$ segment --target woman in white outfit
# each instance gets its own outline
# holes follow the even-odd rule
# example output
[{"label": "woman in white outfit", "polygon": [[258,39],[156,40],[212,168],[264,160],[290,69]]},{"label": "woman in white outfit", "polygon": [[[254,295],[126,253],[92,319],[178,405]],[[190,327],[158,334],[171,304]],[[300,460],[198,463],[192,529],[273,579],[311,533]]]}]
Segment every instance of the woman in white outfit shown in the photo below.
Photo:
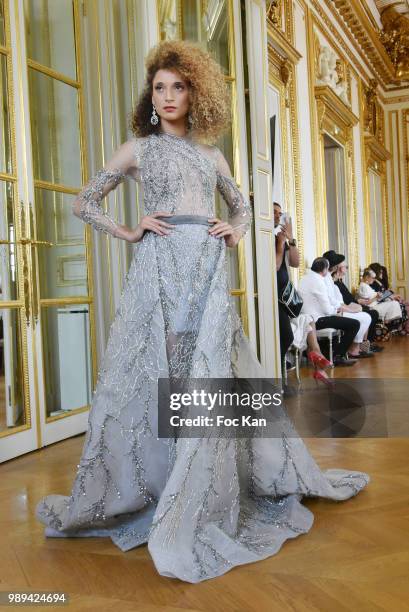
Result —
[{"label": "woman in white outfit", "polygon": [[342,316],[355,319],[359,322],[360,326],[353,343],[348,351],[349,357],[356,358],[373,357],[374,353],[370,350],[369,345],[366,341],[369,327],[371,323],[371,318],[369,314],[362,311],[362,306],[358,304],[352,303],[348,305],[344,304],[343,298],[341,293],[334,281],[333,274],[336,274],[339,264],[345,260],[345,256],[331,250],[326,252],[323,256],[328,260],[330,265],[329,272],[324,278],[328,292],[328,296],[331,303]]},{"label": "woman in white outfit", "polygon": [[389,323],[394,320],[401,318],[401,309],[398,301],[389,298],[382,302],[378,302],[382,294],[376,291],[370,287],[376,277],[375,272],[371,269],[364,270],[361,283],[358,288],[358,297],[370,300],[368,305],[370,308],[378,311],[381,317],[383,317],[385,324]]}]

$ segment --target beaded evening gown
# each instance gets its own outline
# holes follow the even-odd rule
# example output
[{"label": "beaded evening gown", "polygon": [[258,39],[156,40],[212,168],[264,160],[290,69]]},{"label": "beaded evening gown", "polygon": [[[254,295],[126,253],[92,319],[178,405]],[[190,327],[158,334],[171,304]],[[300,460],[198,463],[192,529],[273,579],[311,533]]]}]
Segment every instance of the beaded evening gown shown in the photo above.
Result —
[{"label": "beaded evening gown", "polygon": [[302,496],[318,496],[341,501],[356,495],[369,481],[368,474],[340,469],[320,470],[282,408],[277,409],[275,438],[249,439],[195,438],[157,439],[157,377],[228,378],[263,378],[265,373],[245,335],[231,298],[227,272],[225,240],[208,234],[207,218],[215,216],[215,189],[219,190],[228,207],[229,222],[243,235],[252,223],[252,213],[233,178],[225,158],[217,147],[195,142],[189,135],[184,137],[163,133],[130,139],[119,148],[108,164],[91,179],[75,199],[73,212],[100,232],[115,234],[117,222],[101,209],[101,198],[128,177],[138,181],[143,193],[145,214],[161,211],[172,212],[175,226],[166,237],[147,230],[134,248],[134,253],[109,337],[92,402],[84,445],[70,496],[49,494],[36,507],[36,517],[46,525],[45,535],[53,537],[108,536],[123,552],[146,543],[159,574],[194,583],[223,574],[235,566],[263,559],[277,552],[286,540],[310,531],[314,515],[301,502]]}]

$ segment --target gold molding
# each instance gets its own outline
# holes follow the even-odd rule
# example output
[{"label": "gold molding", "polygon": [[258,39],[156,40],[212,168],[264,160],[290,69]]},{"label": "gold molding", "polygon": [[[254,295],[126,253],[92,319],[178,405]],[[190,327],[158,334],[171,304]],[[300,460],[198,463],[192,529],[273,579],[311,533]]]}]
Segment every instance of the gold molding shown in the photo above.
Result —
[{"label": "gold molding", "polygon": [[280,30],[276,28],[269,22],[267,24],[267,31],[268,43],[276,48],[278,52],[283,58],[287,58],[294,64],[298,63],[302,56],[292,44],[286,38],[284,34]]},{"label": "gold molding", "polygon": [[[27,62],[28,66],[36,69],[54,79],[61,81],[77,90],[78,99],[79,121],[78,125],[80,149],[81,176],[82,184],[86,182],[88,163],[86,142],[85,115],[85,105],[83,87],[82,58],[82,25],[79,0],[73,0],[73,14],[75,57],[75,64],[77,80],[71,79],[28,58]],[[88,295],[76,297],[41,298],[39,288],[35,292],[37,296],[36,305],[36,319],[41,316],[42,309],[46,307],[61,306],[72,304],[88,304],[88,309],[91,352],[91,362],[90,366],[93,386],[95,386],[97,375],[97,366],[94,293],[93,280],[93,271],[91,237],[91,228],[87,225],[84,232],[85,246],[84,258],[86,256],[88,284]],[[36,179],[34,183],[34,187],[73,195],[78,193],[79,189],[65,186],[60,184]],[[45,423],[47,424],[61,418],[65,418],[89,410],[89,405],[78,409],[74,409],[56,417],[51,417],[45,414]],[[42,367],[43,388],[46,389],[46,368]],[[43,329],[42,333],[43,355],[46,344]]]},{"label": "gold molding", "polygon": [[[406,197],[406,213],[409,217],[409,142],[408,138],[409,122],[409,109],[402,110],[402,122],[403,144],[404,166],[404,177]],[[407,268],[406,263],[407,247],[404,252],[405,256],[405,269],[404,273],[406,279],[406,270]],[[403,227],[401,228],[402,236],[402,241],[404,238]],[[401,207],[405,204],[401,201]],[[408,226],[406,231],[409,233]],[[407,233],[406,239],[408,239],[408,235]],[[406,297],[406,291],[405,294]]]},{"label": "gold molding", "polygon": [[[240,140],[239,121],[237,109],[238,103],[237,88],[236,65],[236,50],[234,24],[234,12],[232,0],[228,0],[226,8],[227,12],[228,28],[228,47],[230,74],[226,76],[226,80],[231,81],[232,111],[232,132],[233,162],[234,166],[233,171],[238,184],[242,185],[240,157],[241,145]],[[248,293],[246,273],[246,265],[245,246],[243,241],[240,241],[237,247],[237,260],[240,286],[238,292],[240,307],[240,316],[245,334],[249,336],[249,319],[247,295]]]},{"label": "gold molding", "polygon": [[27,63],[28,68],[31,68],[49,77],[64,83],[78,89],[81,86],[79,81],[66,76],[66,75],[44,65],[32,59],[28,58]]},{"label": "gold molding", "polygon": [[[81,253],[69,255],[61,256],[56,257],[56,273],[57,277],[56,284],[57,287],[61,287],[84,286],[87,282],[87,278],[86,274],[83,278],[69,279],[65,279],[65,267],[67,263],[79,262],[83,264],[86,263],[85,258],[85,254]],[[86,265],[85,268],[86,271]]]},{"label": "gold molding", "polygon": [[[393,243],[394,255],[394,266],[396,274],[396,278],[397,282],[405,282],[406,272],[406,261],[404,243],[402,216],[401,170],[400,169],[400,137],[399,133],[400,129],[400,114],[399,110],[393,110],[389,112],[389,132],[390,148],[392,153],[391,174],[392,210]],[[394,146],[394,138],[396,138],[396,148],[398,155],[398,160],[393,156]],[[399,247],[401,258],[401,276],[399,273],[398,250]],[[396,132],[393,131],[393,117],[395,117],[396,123]],[[397,193],[395,192],[396,182],[397,178]],[[400,229],[401,235],[398,237],[398,229]],[[397,195],[399,200],[397,207]]]},{"label": "gold molding", "polygon": [[[370,21],[359,0],[325,0],[325,3],[337,21],[355,49],[359,54],[361,58],[370,72],[374,72],[378,75],[384,86],[390,83],[396,83],[396,72],[389,56],[380,38],[380,31],[374,30],[373,25]],[[313,0],[314,8],[318,1]]]},{"label": "gold molding", "polygon": [[319,125],[320,131],[326,131],[337,137],[340,131],[345,134],[344,139],[347,140],[346,132],[351,128],[358,123],[359,119],[337,95],[328,84],[324,86],[315,86],[314,93],[317,102]]},{"label": "gold molding", "polygon": [[361,158],[362,188],[364,227],[365,251],[366,263],[369,263],[372,259],[372,237],[370,219],[370,197],[369,182],[367,162],[365,158],[365,145],[364,141],[365,121],[365,109],[364,90],[365,86],[361,78],[358,78],[358,95],[359,103],[360,125],[360,136]]},{"label": "gold molding", "polygon": [[404,95],[406,96],[400,96],[393,98],[386,97],[381,97],[383,104],[388,105],[399,104],[409,102],[409,95]]},{"label": "gold molding", "polygon": [[346,185],[350,187],[352,198],[346,197],[346,206],[349,213],[348,234],[348,244],[349,256],[351,264],[351,268],[350,283],[353,290],[357,289],[360,279],[358,240],[358,216],[356,190],[355,163],[355,159],[353,138],[352,129],[347,147],[347,157],[345,161],[346,169]]},{"label": "gold molding", "polygon": [[266,9],[266,13],[267,23],[271,22],[274,27],[278,28],[282,28],[282,13],[283,9],[282,0],[269,0]]},{"label": "gold molding", "polygon": [[47,190],[54,192],[58,192],[71,195],[76,195],[81,189],[69,187],[62,184],[54,183],[38,179],[34,179],[34,187],[37,188]]},{"label": "gold molding", "polygon": [[[18,285],[18,300],[0,302],[0,310],[9,309],[16,311],[16,334],[20,349],[22,384],[22,396],[24,420],[24,424],[0,432],[0,439],[33,428],[33,418],[36,417],[37,429],[37,444],[41,439],[39,428],[39,417],[38,412],[33,416],[30,394],[30,389],[27,329],[31,323],[31,311],[28,263],[27,259],[30,255],[29,245],[23,243],[21,247],[17,247]],[[14,58],[21,74],[21,60],[20,33],[18,27],[16,34],[16,56],[13,57],[11,45],[11,25],[9,1],[5,0],[4,5],[5,47],[1,48],[6,58],[7,84],[6,98],[10,115],[10,139],[12,175],[2,173],[0,180],[8,182],[12,185],[12,201],[15,230],[15,241],[21,241],[22,236],[27,236],[27,229],[24,224],[24,217],[25,205],[20,200],[19,186],[17,182],[16,133],[15,102],[18,96],[22,101],[21,84],[21,79],[15,83],[13,77],[13,68],[12,63]],[[37,381],[35,377],[34,383],[35,405],[38,405]],[[36,367],[35,356],[33,362],[34,370]],[[14,11],[18,8],[14,0]],[[27,186],[27,180],[25,176],[24,181]]]},{"label": "gold molding", "polygon": [[[302,198],[299,137],[297,99],[297,85],[295,75],[295,65],[301,57],[299,53],[292,62],[290,57],[281,55],[275,46],[269,41],[267,47],[268,52],[269,82],[278,89],[280,101],[280,117],[282,174],[282,180],[284,199],[288,201],[290,192],[289,161],[288,150],[290,145],[293,153],[291,157],[292,163],[292,173],[295,180],[290,182],[294,187],[294,210],[296,222],[295,230],[300,256],[300,265],[296,274],[301,275],[305,272],[304,241],[303,202]],[[289,108],[290,133],[288,133],[286,109]]]},{"label": "gold molding", "polygon": [[307,55],[309,108],[311,137],[311,142],[312,164],[313,174],[312,178],[314,199],[315,233],[316,251],[322,254],[325,250],[324,235],[327,233],[325,219],[322,215],[323,187],[319,170],[320,150],[320,141],[318,124],[317,107],[314,94],[315,80],[315,46],[314,15],[308,6],[305,7],[306,21],[306,33]]},{"label": "gold molding", "polygon": [[300,255],[300,263],[297,272],[299,278],[304,275],[305,271],[304,231],[304,206],[302,192],[301,162],[298,114],[297,101],[298,103],[297,88],[297,82],[295,76],[295,67],[293,64],[292,69],[292,76],[289,87],[290,91],[289,93],[290,129],[290,135],[293,153],[291,156],[293,169],[294,183],[295,206],[296,220],[296,232],[299,255]]},{"label": "gold molding", "polygon": [[380,177],[381,199],[381,210],[383,234],[384,263],[390,271],[390,253],[389,208],[387,190],[387,182],[386,163],[392,156],[384,145],[385,139],[385,112],[378,100],[377,83],[375,79],[371,80],[368,86],[358,77],[358,90],[360,117],[361,168],[362,172],[363,202],[366,262],[373,261],[373,238],[371,224],[371,201],[369,184],[370,180],[370,171]]},{"label": "gold molding", "polygon": [[[325,179],[324,138],[327,134],[344,148],[345,196],[345,203],[347,218],[348,244],[348,257],[351,273],[350,281],[352,288],[358,284],[359,276],[356,187],[355,174],[355,165],[352,129],[360,120],[329,86],[312,86],[317,120],[316,131],[313,137],[317,142],[311,146],[316,146],[317,154],[315,161],[317,165],[313,172],[318,174],[317,178],[318,198],[315,204],[316,218],[316,238],[317,250],[320,255],[332,246],[328,242],[327,201]],[[314,68],[310,74],[311,82],[314,83],[315,75]]]},{"label": "gold molding", "polygon": [[288,164],[288,135],[286,115],[286,89],[278,74],[272,70],[271,64],[269,64],[269,84],[271,84],[278,90],[279,96],[279,103],[280,113],[279,120],[281,136],[281,157],[282,161],[281,168],[281,179],[283,194],[283,200],[288,202],[290,187],[290,182]]},{"label": "gold molding", "polygon": [[12,182],[17,182],[17,176],[14,174],[9,174],[1,172],[0,173],[0,181],[5,182],[9,182],[14,183]]},{"label": "gold molding", "polygon": [[73,304],[88,304],[92,305],[93,301],[91,297],[79,296],[80,297],[62,298],[41,298],[40,301],[41,306],[47,307],[48,306],[61,306]]},{"label": "gold molding", "polygon": [[409,22],[407,16],[396,11],[393,4],[389,4],[381,13],[381,20],[383,28],[380,34],[380,39],[393,65],[395,72],[395,76],[398,81],[409,79]]},{"label": "gold molding", "polygon": [[374,171],[383,173],[384,162],[388,161],[391,157],[391,153],[385,148],[383,144],[376,139],[372,134],[364,134],[365,155],[366,163],[368,168],[372,168]]},{"label": "gold molding", "polygon": [[[310,0],[312,6],[315,11],[311,10],[313,23],[320,29],[324,36],[330,40],[334,48],[340,56],[349,57],[350,63],[366,80],[370,79],[373,68],[357,47],[355,42],[350,32],[345,32],[351,42],[353,47],[357,50],[363,60],[368,71],[364,70],[362,66],[357,60],[352,50],[345,42],[334,25],[325,13],[317,0]],[[382,84],[385,85],[385,81],[380,77],[379,78]],[[315,12],[320,17],[321,21],[319,21],[314,13]],[[339,21],[342,28],[344,25],[342,20]],[[333,6],[330,5],[330,9],[334,11]],[[324,29],[324,24],[328,29]],[[343,53],[339,50],[342,49]]]}]

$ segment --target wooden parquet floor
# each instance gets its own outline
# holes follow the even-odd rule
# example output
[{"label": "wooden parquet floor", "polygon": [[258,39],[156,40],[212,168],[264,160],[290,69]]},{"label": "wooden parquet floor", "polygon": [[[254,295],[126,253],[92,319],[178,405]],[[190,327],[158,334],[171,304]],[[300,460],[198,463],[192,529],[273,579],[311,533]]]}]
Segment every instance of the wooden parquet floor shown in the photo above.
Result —
[{"label": "wooden parquet floor", "polygon": [[[220,578],[193,585],[158,575],[145,545],[123,554],[108,538],[60,539],[44,538],[42,524],[38,523],[33,514],[36,503],[43,496],[50,493],[69,494],[84,439],[82,435],[0,465],[0,591],[17,589],[63,591],[71,597],[67,610],[84,611],[190,612],[195,611],[227,612],[346,611],[372,612],[381,611],[399,612],[409,610],[409,438],[307,439],[306,443],[321,468],[336,467],[366,471],[371,475],[371,484],[356,497],[343,502],[307,498],[303,502],[314,513],[315,521],[309,533],[287,541],[276,555],[263,561],[236,568]],[[381,376],[388,370],[388,376],[407,379],[409,374],[409,339],[396,338],[375,358],[361,363],[348,371],[348,376]],[[345,370],[335,371],[335,376],[346,376]]]}]

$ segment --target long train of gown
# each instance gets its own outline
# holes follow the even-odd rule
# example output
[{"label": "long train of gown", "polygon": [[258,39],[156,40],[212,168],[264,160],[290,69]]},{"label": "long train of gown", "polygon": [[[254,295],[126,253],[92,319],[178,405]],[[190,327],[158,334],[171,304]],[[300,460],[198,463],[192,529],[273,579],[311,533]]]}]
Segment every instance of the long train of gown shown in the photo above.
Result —
[{"label": "long train of gown", "polygon": [[109,536],[121,550],[126,551],[146,543],[159,574],[194,583],[221,575],[235,566],[263,559],[276,553],[286,540],[308,532],[313,524],[313,514],[300,502],[304,496],[318,496],[334,500],[345,500],[357,494],[370,481],[366,473],[339,469],[321,470],[293,428],[284,408],[277,409],[276,437],[267,439],[157,439],[157,378],[169,376],[263,378],[264,372],[245,334],[229,293],[225,241],[209,235],[207,226],[199,216],[197,222],[177,225],[171,235],[164,237],[148,231],[137,244],[108,341],[89,415],[89,424],[71,495],[48,495],[39,502],[36,509],[37,518],[46,525],[45,535],[54,537]]}]

